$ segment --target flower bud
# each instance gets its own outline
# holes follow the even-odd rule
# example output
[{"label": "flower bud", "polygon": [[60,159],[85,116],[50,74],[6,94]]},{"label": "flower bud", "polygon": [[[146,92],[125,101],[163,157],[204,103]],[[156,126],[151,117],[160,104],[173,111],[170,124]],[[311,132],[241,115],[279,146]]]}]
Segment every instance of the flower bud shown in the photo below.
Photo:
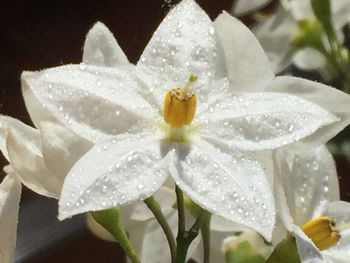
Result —
[{"label": "flower bud", "polygon": [[313,48],[317,50],[321,50],[325,47],[323,47],[322,36],[322,27],[320,23],[316,20],[303,20],[298,22],[298,31],[295,37],[293,38],[292,42],[294,46],[300,49],[302,49],[308,47]]},{"label": "flower bud", "polygon": [[265,262],[265,259],[270,255],[272,251],[272,247],[265,244],[263,238],[254,231],[248,229],[238,236],[233,236],[226,238],[223,242],[222,246],[222,250],[225,255],[228,262]]},{"label": "flower bud", "polygon": [[114,242],[116,241],[112,235],[102,226],[96,221],[90,213],[87,213],[86,216],[86,223],[88,228],[91,232],[93,234],[97,237],[101,239],[107,241]]}]

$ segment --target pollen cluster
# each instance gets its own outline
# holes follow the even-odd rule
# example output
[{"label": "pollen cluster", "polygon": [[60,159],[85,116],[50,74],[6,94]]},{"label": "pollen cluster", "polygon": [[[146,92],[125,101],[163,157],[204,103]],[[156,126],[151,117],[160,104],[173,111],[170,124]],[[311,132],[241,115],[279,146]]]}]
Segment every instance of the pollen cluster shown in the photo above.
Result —
[{"label": "pollen cluster", "polygon": [[180,128],[191,123],[194,117],[196,109],[196,102],[197,102],[195,94],[191,91],[189,89],[192,84],[198,79],[194,76],[191,76],[187,84],[182,88],[175,88],[169,91],[165,95],[163,109],[163,117],[166,123],[167,123],[173,128]]},{"label": "pollen cluster", "polygon": [[310,221],[303,226],[302,229],[305,234],[309,237],[320,250],[324,250],[329,248],[333,246],[338,242],[341,237],[338,231],[335,230],[336,223],[335,222],[332,218],[326,216],[322,216]]}]

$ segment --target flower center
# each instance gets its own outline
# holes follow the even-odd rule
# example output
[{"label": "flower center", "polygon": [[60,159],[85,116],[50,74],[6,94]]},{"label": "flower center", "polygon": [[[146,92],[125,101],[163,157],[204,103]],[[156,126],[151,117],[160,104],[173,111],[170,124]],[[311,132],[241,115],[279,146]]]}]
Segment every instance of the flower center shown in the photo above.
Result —
[{"label": "flower center", "polygon": [[190,89],[197,80],[197,76],[191,75],[184,87],[180,88],[175,88],[167,92],[165,95],[163,107],[163,117],[166,123],[167,123],[173,128],[180,128],[191,123],[194,117],[196,109],[196,98],[195,94]]},{"label": "flower center", "polygon": [[331,218],[326,216],[321,216],[306,223],[302,228],[303,232],[309,237],[320,250],[324,250],[329,248],[335,245],[340,240],[341,236],[337,230],[335,229],[336,225],[335,221]]}]

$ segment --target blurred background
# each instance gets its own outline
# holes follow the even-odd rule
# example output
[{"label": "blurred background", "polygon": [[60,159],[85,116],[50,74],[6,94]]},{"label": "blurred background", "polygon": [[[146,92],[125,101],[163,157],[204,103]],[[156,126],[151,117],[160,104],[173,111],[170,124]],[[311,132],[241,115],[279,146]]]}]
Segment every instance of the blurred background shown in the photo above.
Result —
[{"label": "blurred background", "polygon": [[[57,0],[53,1],[43,0],[1,0],[0,8],[0,113],[17,118],[30,125],[32,124],[25,108],[20,87],[20,75],[23,70],[38,70],[59,65],[81,62],[83,45],[86,33],[96,21],[101,21],[113,32],[120,45],[132,63],[136,63],[143,50],[153,33],[172,5],[179,1],[146,0],[106,0],[102,1],[94,0]],[[85,226],[85,218],[81,216],[62,222],[57,221],[57,201],[41,197],[24,188],[22,199],[19,220],[16,262],[100,262],[103,256],[103,262],[124,262],[122,251],[113,244],[99,240],[90,234]],[[198,0],[198,2],[213,20],[223,10],[230,10],[233,0]],[[344,159],[336,156],[342,191],[342,199],[350,202],[350,182],[349,167]],[[267,13],[275,8],[275,3],[273,2],[262,10]],[[305,75],[311,79],[318,76],[311,73],[297,72],[296,75]],[[251,25],[252,20],[248,17],[243,17],[244,23]],[[6,161],[0,156],[0,167],[6,166]],[[5,175],[1,172],[0,179]]]}]

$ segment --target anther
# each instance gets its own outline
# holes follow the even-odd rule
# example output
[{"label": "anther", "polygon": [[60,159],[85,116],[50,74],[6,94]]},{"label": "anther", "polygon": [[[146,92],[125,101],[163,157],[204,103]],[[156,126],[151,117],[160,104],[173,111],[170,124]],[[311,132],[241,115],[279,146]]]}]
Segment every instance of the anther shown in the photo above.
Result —
[{"label": "anther", "polygon": [[335,229],[336,225],[335,221],[331,218],[326,216],[321,216],[306,223],[302,228],[303,232],[309,237],[320,250],[324,250],[329,248],[333,246],[338,242],[341,237],[338,231]]},{"label": "anther", "polygon": [[191,123],[194,117],[196,109],[196,98],[195,94],[190,89],[197,80],[197,76],[191,75],[184,87],[180,88],[175,88],[166,93],[164,100],[163,111],[163,117],[166,123],[167,123],[173,128],[180,128]]}]

